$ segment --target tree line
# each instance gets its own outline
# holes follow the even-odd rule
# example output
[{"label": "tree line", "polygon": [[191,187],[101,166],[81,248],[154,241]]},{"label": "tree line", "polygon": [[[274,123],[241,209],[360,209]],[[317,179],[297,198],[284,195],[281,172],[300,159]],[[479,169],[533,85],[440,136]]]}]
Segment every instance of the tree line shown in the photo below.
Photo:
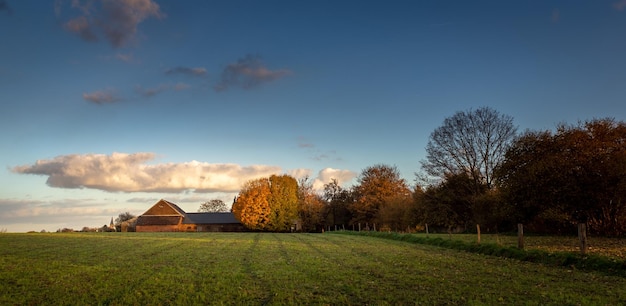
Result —
[{"label": "tree line", "polygon": [[585,223],[595,235],[617,236],[626,234],[626,123],[609,118],[590,120],[573,125],[561,124],[554,130],[527,131],[518,133],[511,117],[488,107],[478,109],[458,112],[444,120],[443,124],[431,133],[426,149],[426,159],[421,162],[421,168],[416,174],[415,184],[411,186],[403,179],[395,166],[380,164],[368,167],[361,172],[354,186],[344,188],[334,180],[325,185],[322,192],[314,191],[308,179],[297,180],[287,175],[252,180],[246,183],[233,203],[232,210],[242,223],[253,230],[290,231],[297,224],[303,231],[319,231],[328,227],[353,228],[358,227],[397,231],[413,231],[428,227],[445,231],[473,231],[478,224],[487,232],[513,231],[518,222],[537,233],[563,234],[575,232],[577,223]]}]

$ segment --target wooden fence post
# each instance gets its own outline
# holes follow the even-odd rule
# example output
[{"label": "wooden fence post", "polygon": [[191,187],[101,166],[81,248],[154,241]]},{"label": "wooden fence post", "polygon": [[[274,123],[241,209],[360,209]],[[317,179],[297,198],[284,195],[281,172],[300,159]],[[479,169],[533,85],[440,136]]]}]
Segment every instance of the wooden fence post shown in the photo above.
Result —
[{"label": "wooden fence post", "polygon": [[579,223],[578,226],[578,234],[580,245],[580,251],[583,256],[587,253],[587,243],[586,224],[584,223]]},{"label": "wooden fence post", "polygon": [[429,230],[427,222],[425,225],[426,232],[427,238],[429,234]]},{"label": "wooden fence post", "polygon": [[478,224],[476,224],[477,232],[477,243],[480,244],[481,242],[481,234],[480,225]]},{"label": "wooden fence post", "polygon": [[522,223],[518,223],[518,248],[520,249],[524,249],[524,240],[523,225]]}]

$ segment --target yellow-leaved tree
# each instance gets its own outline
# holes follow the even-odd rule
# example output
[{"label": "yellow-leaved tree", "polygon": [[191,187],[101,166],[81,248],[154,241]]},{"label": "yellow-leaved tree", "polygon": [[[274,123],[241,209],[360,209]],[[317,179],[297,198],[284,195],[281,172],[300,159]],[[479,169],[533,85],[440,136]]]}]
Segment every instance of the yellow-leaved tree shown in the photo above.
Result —
[{"label": "yellow-leaved tree", "polygon": [[269,178],[270,184],[270,196],[268,200],[271,209],[270,230],[277,231],[289,231],[293,225],[297,222],[298,214],[298,183],[296,179],[288,175],[273,175]]},{"label": "yellow-leaved tree", "polygon": [[272,175],[271,177],[252,180],[247,182],[242,189],[236,199],[232,209],[236,217],[247,227],[254,230],[285,231],[289,231],[292,225],[297,223],[298,215],[298,184],[295,178],[288,175]]}]

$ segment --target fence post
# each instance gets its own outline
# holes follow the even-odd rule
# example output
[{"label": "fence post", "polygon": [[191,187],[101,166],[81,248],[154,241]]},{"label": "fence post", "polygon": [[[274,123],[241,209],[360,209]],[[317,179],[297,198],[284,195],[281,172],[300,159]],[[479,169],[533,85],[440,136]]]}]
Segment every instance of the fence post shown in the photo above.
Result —
[{"label": "fence post", "polygon": [[583,256],[587,253],[587,243],[586,224],[584,223],[579,223],[578,226],[578,235],[580,243],[580,251]]},{"label": "fence post", "polygon": [[522,223],[518,223],[518,248],[520,249],[524,249],[524,240],[523,225]]},{"label": "fence post", "polygon": [[481,234],[480,225],[478,224],[476,224],[477,232],[477,243],[480,244],[481,244]]},{"label": "fence post", "polygon": [[428,225],[426,222],[425,225],[426,232],[427,238],[429,235],[429,230]]}]

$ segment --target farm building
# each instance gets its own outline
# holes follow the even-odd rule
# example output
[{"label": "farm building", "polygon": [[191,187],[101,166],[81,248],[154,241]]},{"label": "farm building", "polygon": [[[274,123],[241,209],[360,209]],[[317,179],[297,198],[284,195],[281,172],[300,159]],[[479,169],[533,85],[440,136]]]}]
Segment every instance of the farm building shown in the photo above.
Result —
[{"label": "farm building", "polygon": [[138,217],[136,227],[136,232],[236,232],[247,231],[241,222],[236,219],[233,213],[187,213],[174,203],[161,199],[143,214]]}]

